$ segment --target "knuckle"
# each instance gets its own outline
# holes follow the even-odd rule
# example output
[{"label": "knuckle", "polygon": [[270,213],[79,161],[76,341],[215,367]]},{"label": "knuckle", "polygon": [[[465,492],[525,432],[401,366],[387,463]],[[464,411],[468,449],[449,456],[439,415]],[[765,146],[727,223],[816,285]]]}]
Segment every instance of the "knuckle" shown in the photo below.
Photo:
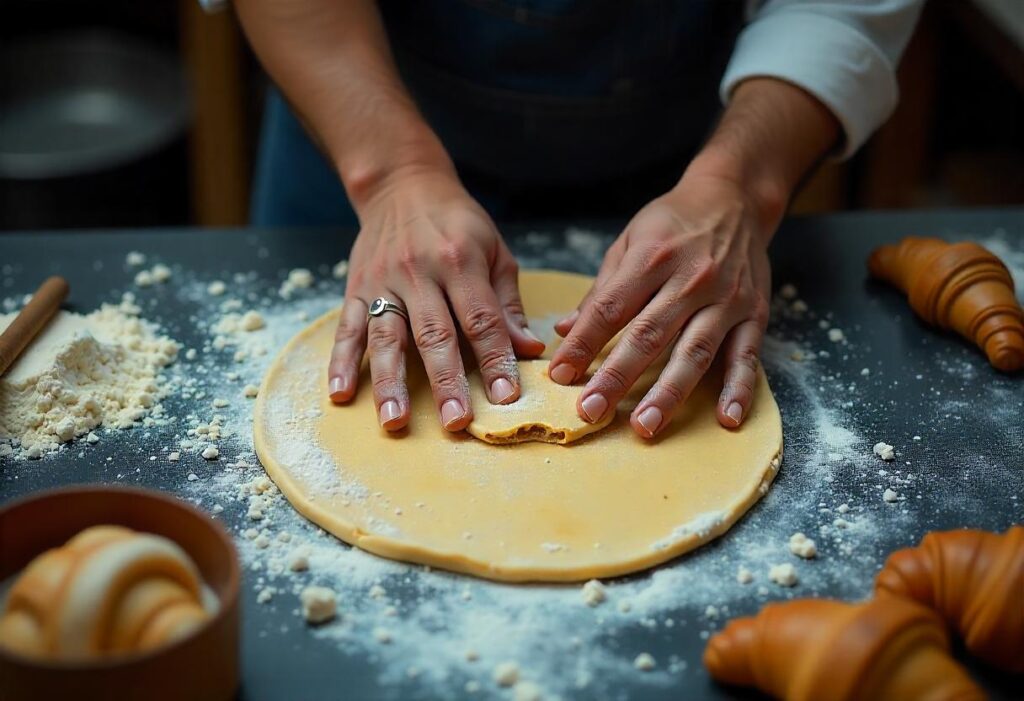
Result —
[{"label": "knuckle", "polygon": [[620,395],[626,393],[630,386],[629,380],[626,375],[613,365],[609,364],[601,368],[596,379],[599,386],[603,389],[607,390],[613,394]]},{"label": "knuckle", "polygon": [[438,397],[445,398],[455,396],[461,396],[464,392],[466,384],[460,369],[456,367],[442,366],[444,367],[433,368],[429,374],[429,378],[431,386]]},{"label": "knuckle", "polygon": [[754,298],[751,304],[751,313],[750,318],[757,324],[760,329],[764,329],[767,325],[769,317],[769,311],[770,309],[768,301],[759,292]]},{"label": "knuckle", "polygon": [[335,341],[340,342],[356,338],[362,333],[362,325],[358,327],[348,319],[342,319],[337,326],[335,333]]},{"label": "knuckle", "polygon": [[596,317],[599,323],[608,330],[617,330],[623,325],[624,313],[624,304],[619,294],[615,292],[604,291],[595,295],[591,303]]},{"label": "knuckle", "polygon": [[688,337],[681,343],[680,353],[683,360],[702,373],[707,371],[711,366],[714,359],[715,346],[712,340],[702,332]]},{"label": "knuckle", "polygon": [[561,345],[559,352],[564,354],[566,360],[576,366],[584,366],[597,354],[589,341],[577,335],[575,336],[569,336]]},{"label": "knuckle", "polygon": [[713,284],[718,278],[721,272],[720,266],[714,259],[708,258],[694,261],[691,268],[688,282],[686,287],[689,292],[700,290],[704,290]]},{"label": "knuckle", "polygon": [[675,262],[677,253],[676,247],[667,242],[660,242],[650,246],[646,252],[645,258],[647,263],[650,268],[657,269],[667,266]]},{"label": "knuckle", "polygon": [[662,395],[669,399],[669,404],[673,407],[682,403],[685,401],[687,394],[681,384],[673,378],[662,378],[655,384],[655,390]]},{"label": "knuckle", "polygon": [[514,366],[514,363],[502,349],[495,349],[482,352],[478,355],[477,362],[482,374],[487,375],[495,370],[503,371],[507,371],[510,366]]},{"label": "knuckle", "polygon": [[650,319],[637,318],[633,324],[631,331],[626,337],[627,341],[636,354],[644,358],[654,357],[660,353],[666,341],[665,333],[661,325]]},{"label": "knuckle", "polygon": [[747,370],[751,373],[756,373],[759,363],[759,355],[756,347],[749,344],[742,344],[733,352],[732,361],[735,366]]},{"label": "knuckle", "polygon": [[368,330],[368,344],[371,349],[376,350],[393,350],[400,347],[401,340],[398,333],[392,325],[384,323],[371,324]]},{"label": "knuckle", "polygon": [[464,247],[451,243],[443,244],[438,250],[441,261],[455,270],[461,270],[465,268],[468,262],[469,258],[468,254]]},{"label": "knuckle", "polygon": [[454,343],[455,337],[454,329],[448,324],[436,317],[429,317],[420,321],[415,330],[415,344],[421,351],[429,353],[442,351],[450,347]]},{"label": "knuckle", "polygon": [[484,305],[474,305],[468,309],[463,320],[463,330],[470,342],[477,342],[489,339],[495,336],[502,327],[502,321],[496,310]]}]

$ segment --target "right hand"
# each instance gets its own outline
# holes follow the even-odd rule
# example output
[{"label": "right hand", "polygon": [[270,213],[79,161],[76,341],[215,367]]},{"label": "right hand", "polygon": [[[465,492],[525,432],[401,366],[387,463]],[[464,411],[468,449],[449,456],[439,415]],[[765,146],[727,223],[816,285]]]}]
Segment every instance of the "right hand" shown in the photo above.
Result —
[{"label": "right hand", "polygon": [[[441,424],[449,431],[461,431],[473,420],[468,384],[459,349],[458,332],[462,332],[472,346],[490,402],[497,404],[512,403],[521,395],[516,356],[537,357],[544,351],[544,344],[529,331],[518,288],[518,266],[487,213],[467,193],[454,174],[422,171],[398,175],[385,183],[359,209],[361,229],[352,248],[346,298],[329,365],[329,392],[333,403],[346,403],[356,395],[363,352],[368,352],[376,410],[381,427],[389,431],[401,430],[410,422],[410,402],[406,381],[406,355],[410,325],[413,339],[424,364]],[[367,320],[368,304],[381,296],[407,309],[410,323],[394,312]]]}]

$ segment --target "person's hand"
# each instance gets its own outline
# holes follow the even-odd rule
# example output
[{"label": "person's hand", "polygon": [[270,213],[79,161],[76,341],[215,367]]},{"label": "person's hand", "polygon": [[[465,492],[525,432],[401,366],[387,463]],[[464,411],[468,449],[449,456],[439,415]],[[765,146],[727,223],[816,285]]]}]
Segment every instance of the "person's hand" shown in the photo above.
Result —
[{"label": "person's hand", "polygon": [[770,284],[766,224],[759,222],[753,204],[733,182],[717,177],[684,177],[676,188],[641,209],[607,253],[594,285],[577,310],[556,325],[556,331],[566,338],[550,362],[549,375],[559,384],[568,385],[582,377],[595,357],[614,335],[629,324],[615,348],[583,389],[577,406],[580,417],[594,423],[615,407],[649,366],[670,346],[671,354],[661,375],[630,415],[631,424],[640,437],[651,438],[664,428],[710,367],[717,354],[723,353],[726,368],[716,417],[724,427],[737,427],[749,411],[757,375],[758,355],[767,321]]},{"label": "person's hand", "polygon": [[[475,354],[491,403],[515,402],[521,392],[515,356],[536,357],[545,347],[529,330],[519,295],[516,263],[486,212],[470,197],[452,173],[416,172],[391,178],[360,209],[361,230],[352,249],[345,302],[329,366],[329,393],[335,403],[349,402],[356,392],[363,353],[368,351],[375,403],[380,424],[388,431],[400,430],[409,423],[410,404],[406,381],[406,350],[411,336],[423,360],[442,425],[449,431],[463,430],[472,419],[468,385],[459,349],[458,330],[467,338]],[[409,325],[397,312],[367,319],[368,305],[379,296],[399,305],[409,313]]]}]

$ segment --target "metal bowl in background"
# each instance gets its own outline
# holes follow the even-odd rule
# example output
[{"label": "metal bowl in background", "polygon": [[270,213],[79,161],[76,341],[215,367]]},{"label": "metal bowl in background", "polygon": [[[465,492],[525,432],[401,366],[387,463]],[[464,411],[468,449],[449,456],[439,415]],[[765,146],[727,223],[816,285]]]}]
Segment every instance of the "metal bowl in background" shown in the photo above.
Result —
[{"label": "metal bowl in background", "polygon": [[126,35],[100,29],[19,39],[0,48],[0,228],[47,228],[168,224],[187,219],[187,176],[184,138],[190,119],[189,95],[183,70],[175,54]]},{"label": "metal bowl in background", "polygon": [[184,131],[188,121],[188,98],[185,80],[174,58],[149,45],[118,34],[89,32],[18,41],[0,51],[0,177],[19,179],[42,179],[90,174],[132,162],[161,149]]}]

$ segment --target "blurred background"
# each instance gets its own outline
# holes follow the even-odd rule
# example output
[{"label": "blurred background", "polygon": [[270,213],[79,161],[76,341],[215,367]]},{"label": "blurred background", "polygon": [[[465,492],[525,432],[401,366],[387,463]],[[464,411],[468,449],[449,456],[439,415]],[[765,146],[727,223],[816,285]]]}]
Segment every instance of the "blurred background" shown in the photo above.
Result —
[{"label": "blurred background", "polygon": [[[230,11],[206,15],[195,1],[82,3],[74,0],[5,0],[0,37],[0,230],[177,225],[244,226],[266,81]],[[1018,205],[1024,203],[1024,0],[930,0],[900,68],[901,103],[896,113],[855,158],[842,164],[826,163],[813,175],[793,206],[797,213],[869,208]]]}]

